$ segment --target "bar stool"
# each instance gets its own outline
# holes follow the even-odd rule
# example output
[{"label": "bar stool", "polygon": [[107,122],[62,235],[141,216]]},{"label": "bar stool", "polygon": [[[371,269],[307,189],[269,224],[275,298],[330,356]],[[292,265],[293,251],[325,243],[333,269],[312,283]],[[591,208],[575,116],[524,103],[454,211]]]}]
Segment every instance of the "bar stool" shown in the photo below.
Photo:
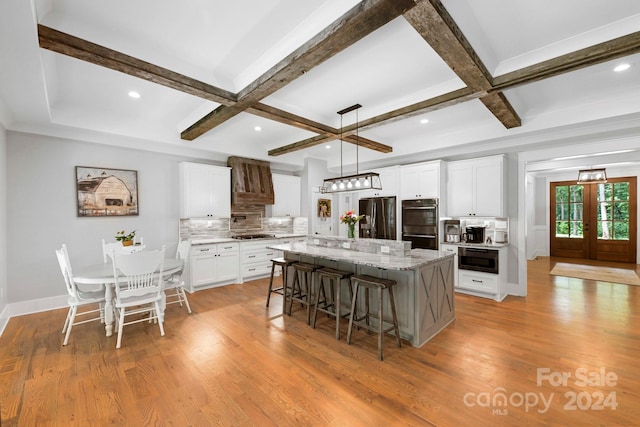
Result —
[{"label": "bar stool", "polygon": [[[323,312],[335,317],[336,321],[336,339],[340,340],[340,318],[349,314],[341,314],[341,290],[342,280],[350,278],[353,274],[352,272],[338,270],[325,267],[318,270],[318,289],[315,296],[313,320],[312,327],[316,328],[317,317],[318,311]],[[328,301],[325,285],[328,284],[330,289],[331,301]],[[322,292],[325,298],[321,307],[320,294]],[[349,285],[350,295],[354,293]],[[328,283],[324,283],[327,278]]]},{"label": "bar stool", "polygon": [[[382,350],[382,339],[383,333],[394,330],[396,339],[397,347],[401,346],[397,317],[393,292],[393,287],[397,282],[393,280],[363,275],[355,275],[350,278],[353,289],[350,318],[347,339],[347,343],[350,344],[353,324],[362,327],[368,331],[378,332],[378,359],[383,361]],[[370,314],[369,307],[369,289],[377,289],[378,301],[378,328],[370,326],[369,321]],[[383,309],[383,290],[388,290],[392,315],[392,326],[384,330]],[[364,287],[365,291],[365,314],[359,318],[355,310],[360,287]]]},{"label": "bar stool", "polygon": [[313,284],[314,272],[322,267],[314,264],[299,262],[293,265],[295,272],[291,292],[289,296],[289,307],[288,314],[291,315],[292,307],[294,301],[298,301],[304,306],[306,306],[306,323],[310,325],[310,307],[312,303]]},{"label": "bar stool", "polygon": [[[283,301],[282,308],[283,313],[285,312],[286,300],[286,291],[288,272],[289,267],[299,261],[287,259],[280,257],[271,259],[272,265],[268,292],[266,304],[266,307],[269,307],[270,299],[272,293],[283,295]],[[275,269],[276,266],[280,266],[282,270],[282,281],[283,285],[281,287],[273,288],[273,284]]]}]

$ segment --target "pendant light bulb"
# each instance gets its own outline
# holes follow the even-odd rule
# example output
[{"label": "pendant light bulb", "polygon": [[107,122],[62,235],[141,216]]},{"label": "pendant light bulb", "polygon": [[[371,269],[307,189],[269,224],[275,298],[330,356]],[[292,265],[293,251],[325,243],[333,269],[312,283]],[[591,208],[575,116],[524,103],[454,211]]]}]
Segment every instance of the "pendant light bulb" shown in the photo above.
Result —
[{"label": "pendant light bulb", "polygon": [[347,186],[347,188],[351,189],[353,186],[351,181],[348,181]]},{"label": "pendant light bulb", "polygon": [[340,189],[344,189],[345,187],[345,186],[344,182],[340,182],[339,187]]},{"label": "pendant light bulb", "polygon": [[360,188],[361,184],[360,180],[358,179],[355,184],[356,189],[357,188]]},{"label": "pendant light bulb", "polygon": [[367,177],[366,179],[365,177],[364,184],[365,187],[369,187],[370,185],[369,178]]},{"label": "pendant light bulb", "polygon": [[331,187],[333,191],[334,190],[337,190],[338,187],[336,183],[334,182],[333,182]]}]

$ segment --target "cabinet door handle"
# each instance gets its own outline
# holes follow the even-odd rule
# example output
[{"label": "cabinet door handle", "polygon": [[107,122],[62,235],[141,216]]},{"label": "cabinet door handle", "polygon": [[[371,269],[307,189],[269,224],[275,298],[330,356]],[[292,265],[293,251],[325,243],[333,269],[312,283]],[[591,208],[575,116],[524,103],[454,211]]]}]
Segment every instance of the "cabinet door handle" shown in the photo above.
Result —
[{"label": "cabinet door handle", "polygon": [[249,271],[255,271],[255,268],[251,268],[249,269],[247,270]]},{"label": "cabinet door handle", "polygon": [[210,250],[211,249],[201,249],[198,251],[202,252],[206,252]]},{"label": "cabinet door handle", "polygon": [[483,283],[483,281],[481,280],[472,279],[473,282],[479,283]]},{"label": "cabinet door handle", "polygon": [[231,249],[234,247],[230,246],[225,246],[224,249]]},{"label": "cabinet door handle", "polygon": [[249,255],[248,258],[254,258],[257,256],[255,255]]}]

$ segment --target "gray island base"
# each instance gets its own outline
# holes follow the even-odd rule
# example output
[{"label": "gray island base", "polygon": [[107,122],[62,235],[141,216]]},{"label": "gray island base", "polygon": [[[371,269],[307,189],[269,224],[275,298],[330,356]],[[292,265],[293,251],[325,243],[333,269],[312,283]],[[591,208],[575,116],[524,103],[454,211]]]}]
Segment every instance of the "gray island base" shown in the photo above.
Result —
[{"label": "gray island base", "polygon": [[[357,250],[357,240],[351,239],[344,241],[351,244],[326,245],[326,239],[318,244],[318,238],[309,238],[306,242],[275,245],[268,247],[284,252],[285,258],[376,277],[391,279],[397,281],[394,291],[400,334],[402,338],[408,341],[415,347],[421,347],[448,325],[455,320],[454,285],[454,254],[432,250],[415,249],[406,251],[407,255],[394,255],[378,252],[374,253]],[[347,287],[343,287],[347,292],[341,294],[342,307],[348,312],[349,296]],[[390,321],[391,314],[388,298],[384,302],[385,323]],[[377,303],[372,299],[371,312],[377,312]],[[379,240],[385,249],[391,241]],[[290,287],[294,274],[289,274],[288,281]],[[374,239],[367,239],[367,245],[375,244]],[[342,238],[331,238],[335,241]],[[343,246],[351,246],[344,250]]]}]

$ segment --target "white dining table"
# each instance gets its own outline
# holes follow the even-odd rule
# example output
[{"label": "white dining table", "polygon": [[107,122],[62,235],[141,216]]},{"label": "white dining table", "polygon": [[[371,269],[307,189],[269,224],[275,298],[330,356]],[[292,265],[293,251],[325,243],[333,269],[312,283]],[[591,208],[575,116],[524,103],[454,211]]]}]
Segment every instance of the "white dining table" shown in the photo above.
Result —
[{"label": "white dining table", "polygon": [[[113,333],[114,316],[112,300],[114,289],[115,279],[113,271],[113,264],[110,262],[85,266],[74,270],[73,275],[75,282],[79,284],[92,285],[105,285],[105,324],[106,336],[110,337]],[[163,277],[168,277],[180,271],[184,265],[182,259],[168,258],[164,260]],[[163,296],[160,317],[164,317],[165,298]]]}]

